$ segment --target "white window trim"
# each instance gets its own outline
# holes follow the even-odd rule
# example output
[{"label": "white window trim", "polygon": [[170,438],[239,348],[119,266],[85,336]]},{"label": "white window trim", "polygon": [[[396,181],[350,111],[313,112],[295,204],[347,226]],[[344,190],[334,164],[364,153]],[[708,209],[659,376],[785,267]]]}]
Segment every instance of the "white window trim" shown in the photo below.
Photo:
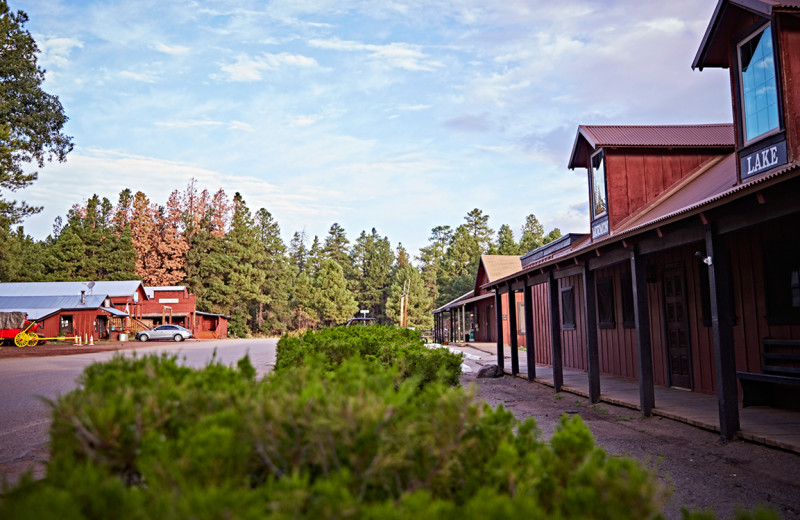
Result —
[{"label": "white window trim", "polygon": [[[605,163],[604,149],[600,148],[599,150],[590,155],[589,166],[589,177],[590,199],[590,221],[593,222],[608,214],[608,200],[607,177],[608,176],[607,167]],[[605,195],[606,210],[603,212],[595,215],[594,212],[595,205],[594,198],[594,172],[593,161],[594,157],[601,154],[603,155],[602,159],[603,163],[604,179],[603,179]]]}]

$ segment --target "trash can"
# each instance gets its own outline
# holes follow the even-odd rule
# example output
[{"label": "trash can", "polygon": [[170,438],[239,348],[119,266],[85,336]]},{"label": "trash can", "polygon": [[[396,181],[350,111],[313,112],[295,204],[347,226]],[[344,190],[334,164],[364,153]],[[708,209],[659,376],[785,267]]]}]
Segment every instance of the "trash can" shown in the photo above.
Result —
[{"label": "trash can", "polygon": [[469,340],[474,342],[475,338],[475,331],[473,330],[471,330],[469,334]]},{"label": "trash can", "polygon": [[118,338],[120,342],[127,342],[129,339],[129,334],[127,333],[119,333],[119,334]]}]

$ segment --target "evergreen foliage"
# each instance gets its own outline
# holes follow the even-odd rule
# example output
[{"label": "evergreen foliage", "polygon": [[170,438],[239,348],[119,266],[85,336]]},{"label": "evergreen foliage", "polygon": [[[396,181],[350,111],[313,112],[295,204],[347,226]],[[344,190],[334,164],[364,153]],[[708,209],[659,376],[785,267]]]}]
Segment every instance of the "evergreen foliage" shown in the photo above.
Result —
[{"label": "evergreen foliage", "polygon": [[[660,519],[666,493],[652,472],[628,457],[610,456],[595,445],[593,437],[579,417],[563,417],[548,443],[542,440],[533,418],[520,423],[507,409],[477,403],[472,392],[431,379],[422,385],[424,374],[404,370],[396,355],[414,345],[409,331],[363,327],[306,334],[303,339],[318,347],[303,367],[285,363],[285,349],[274,374],[257,381],[255,369],[245,357],[233,368],[213,361],[201,371],[180,366],[174,356],[122,357],[88,367],[80,378],[80,387],[52,403],[51,454],[44,480],[23,479],[15,488],[6,489],[0,507],[0,517],[22,519],[275,518],[457,518]],[[398,348],[361,357],[357,351],[389,342]],[[778,519],[775,512],[739,513],[739,519]],[[323,352],[338,353],[348,349],[354,352],[333,365]],[[685,511],[684,519],[712,518],[710,514]]]},{"label": "evergreen foliage", "polygon": [[407,303],[408,307],[406,311],[407,326],[422,330],[428,330],[433,328],[433,301],[426,287],[423,279],[418,269],[411,265],[406,264],[395,271],[394,280],[390,289],[386,309],[387,317],[395,324],[401,324],[401,299],[404,289],[407,291]]}]

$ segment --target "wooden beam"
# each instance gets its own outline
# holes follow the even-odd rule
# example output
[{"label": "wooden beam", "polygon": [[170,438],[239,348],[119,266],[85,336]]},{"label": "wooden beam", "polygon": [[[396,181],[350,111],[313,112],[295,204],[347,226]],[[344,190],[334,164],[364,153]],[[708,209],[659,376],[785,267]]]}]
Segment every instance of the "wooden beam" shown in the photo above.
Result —
[{"label": "wooden beam", "polygon": [[[719,408],[720,434],[724,440],[733,439],[739,429],[738,391],[736,374],[735,351],[733,337],[733,321],[731,313],[730,265],[727,251],[720,236],[715,233],[710,225],[706,230],[706,253],[711,259],[710,265],[708,265],[712,329],[716,370],[716,383]],[[700,268],[706,268],[705,264]]]},{"label": "wooden beam", "polygon": [[549,279],[549,272],[544,272],[544,270],[540,270],[543,271],[539,274],[535,274],[527,276],[526,285],[529,287],[534,285],[538,285],[542,283],[546,283]]},{"label": "wooden beam", "polygon": [[516,298],[516,292],[512,289],[508,294],[508,317],[510,336],[511,364],[511,372],[512,376],[516,376],[519,372],[519,357],[518,346],[517,325],[517,321],[516,317],[517,313]]},{"label": "wooden beam", "polygon": [[555,392],[560,392],[563,385],[563,371],[560,318],[559,305],[560,294],[557,279],[552,275],[548,281],[549,295],[551,343],[552,355],[552,367],[554,386]]},{"label": "wooden beam", "polygon": [[583,270],[583,265],[577,265],[567,268],[561,269],[555,272],[553,276],[557,279],[560,279],[581,274],[582,274]]},{"label": "wooden beam", "polygon": [[601,255],[600,249],[599,248],[594,250],[597,257],[600,257]]},{"label": "wooden beam", "polygon": [[760,191],[756,193],[756,197],[758,204],[765,204],[766,202],[763,192]]},{"label": "wooden beam", "polygon": [[499,285],[495,287],[494,286],[495,291],[500,294],[506,294],[510,288],[506,285]]},{"label": "wooden beam", "polygon": [[617,264],[623,262],[629,261],[629,257],[630,253],[623,248],[619,247],[619,248],[607,251],[603,253],[602,257],[598,258],[591,258],[587,260],[588,265],[590,270],[595,270]]},{"label": "wooden beam", "polygon": [[701,221],[704,226],[707,225],[708,225],[709,221],[704,212],[700,212],[699,215]]},{"label": "wooden beam", "polygon": [[520,291],[524,290],[525,284],[526,283],[524,278],[522,279],[517,279],[513,281],[510,285],[511,290],[514,291]]},{"label": "wooden beam", "polygon": [[529,381],[533,381],[536,377],[535,356],[534,324],[533,321],[533,303],[531,286],[526,285],[524,289],[524,307],[525,325],[526,347],[526,358],[528,370],[527,377]]},{"label": "wooden beam", "polygon": [[500,292],[496,292],[495,295],[496,319],[497,351],[497,365],[502,371],[504,368],[504,345],[503,336],[502,313],[502,296]]},{"label": "wooden beam", "polygon": [[597,403],[600,399],[600,376],[599,357],[598,334],[596,304],[595,279],[594,272],[584,266],[583,275],[584,303],[584,308],[586,332],[586,345],[589,391],[589,398],[591,403]]},{"label": "wooden beam", "polygon": [[632,250],[630,256],[634,303],[634,314],[636,333],[640,402],[641,415],[649,418],[655,405],[653,369],[650,327],[646,264],[643,256]]},{"label": "wooden beam", "polygon": [[641,255],[646,255],[692,243],[704,241],[704,234],[703,227],[699,225],[693,225],[689,222],[685,222],[686,226],[665,234],[662,238],[654,237],[645,239],[637,243],[637,253]]},{"label": "wooden beam", "polygon": [[716,219],[715,224],[715,231],[719,234],[724,234],[760,224],[774,219],[798,213],[797,197],[798,189],[797,185],[800,184],[800,178],[790,179],[791,182],[776,186],[763,196],[769,200],[768,204],[757,206],[751,204],[742,203],[729,206],[730,210]]},{"label": "wooden beam", "polygon": [[656,230],[657,235],[659,238],[663,238],[663,233],[660,227],[657,227]]}]

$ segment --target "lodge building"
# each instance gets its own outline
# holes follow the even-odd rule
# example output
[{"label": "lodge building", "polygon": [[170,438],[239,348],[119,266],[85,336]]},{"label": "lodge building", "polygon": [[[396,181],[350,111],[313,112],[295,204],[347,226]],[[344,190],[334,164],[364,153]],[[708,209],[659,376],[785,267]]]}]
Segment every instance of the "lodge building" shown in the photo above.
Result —
[{"label": "lodge building", "polygon": [[[536,365],[551,367],[555,390],[562,388],[564,368],[586,372],[589,400],[597,403],[601,394],[601,374],[637,382],[641,414],[649,416],[656,405],[654,387],[672,387],[717,396],[721,437],[731,440],[739,429],[740,406],[761,405],[800,410],[800,88],[800,0],[720,0],[692,64],[693,69],[729,68],[733,102],[733,123],[713,125],[579,126],[567,167],[586,171],[589,203],[589,234],[572,234],[520,257],[520,270],[476,285],[476,292],[493,293],[498,361],[503,366],[503,344],[511,345],[511,374],[519,373],[519,347],[524,345],[529,379],[536,378]],[[436,310],[436,314],[467,315],[475,304],[463,297]],[[466,316],[460,323],[469,326]]]}]

